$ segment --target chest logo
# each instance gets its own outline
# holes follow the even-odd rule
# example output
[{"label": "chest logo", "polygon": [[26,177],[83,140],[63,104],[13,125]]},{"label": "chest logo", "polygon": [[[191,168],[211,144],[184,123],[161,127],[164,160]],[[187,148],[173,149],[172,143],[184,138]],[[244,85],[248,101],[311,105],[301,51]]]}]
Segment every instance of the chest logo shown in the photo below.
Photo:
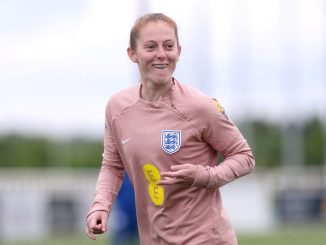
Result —
[{"label": "chest logo", "polygon": [[148,163],[143,166],[143,171],[147,181],[148,181],[148,192],[151,199],[154,204],[154,205],[158,206],[162,206],[162,205],[164,201],[164,190],[162,186],[156,184],[156,182],[160,180],[161,178],[159,170],[153,165],[149,163]]},{"label": "chest logo", "polygon": [[176,152],[180,149],[181,145],[181,131],[179,130],[162,130],[161,137],[161,146],[164,151],[169,154],[172,154]]}]

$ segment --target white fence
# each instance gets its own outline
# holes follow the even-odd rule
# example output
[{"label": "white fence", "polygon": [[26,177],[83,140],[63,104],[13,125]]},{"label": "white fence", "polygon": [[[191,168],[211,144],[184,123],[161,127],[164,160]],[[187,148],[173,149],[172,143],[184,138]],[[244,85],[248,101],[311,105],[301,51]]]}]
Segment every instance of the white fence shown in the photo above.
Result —
[{"label": "white fence", "polygon": [[[54,234],[74,233],[79,234],[84,232],[85,216],[94,195],[98,171],[86,169],[77,170],[57,169],[0,169],[0,240],[31,239],[42,239]],[[286,168],[286,169],[268,170],[264,171],[258,169],[253,173],[223,187],[222,192],[225,207],[237,231],[242,232],[264,232],[272,229],[282,222],[288,222],[322,221],[326,219],[326,175],[323,169]],[[110,222],[113,227],[115,222]]]},{"label": "white fence", "polygon": [[64,233],[73,232],[80,233],[84,231],[85,217],[86,212],[93,197],[96,183],[97,171],[86,170],[30,169],[23,169],[11,170],[1,169],[0,174],[0,240],[25,239],[39,239],[57,233]]}]

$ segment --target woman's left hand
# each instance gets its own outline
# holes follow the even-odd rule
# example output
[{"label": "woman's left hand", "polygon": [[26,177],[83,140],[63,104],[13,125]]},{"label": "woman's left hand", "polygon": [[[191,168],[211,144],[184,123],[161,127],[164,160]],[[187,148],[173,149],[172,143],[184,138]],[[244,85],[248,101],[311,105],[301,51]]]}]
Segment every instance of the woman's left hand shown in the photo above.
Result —
[{"label": "woman's left hand", "polygon": [[162,179],[156,183],[159,185],[168,185],[177,184],[192,185],[195,179],[198,170],[198,166],[196,165],[187,163],[187,164],[176,165],[172,165],[170,169],[171,169],[171,171],[165,172],[161,172],[161,175]]}]

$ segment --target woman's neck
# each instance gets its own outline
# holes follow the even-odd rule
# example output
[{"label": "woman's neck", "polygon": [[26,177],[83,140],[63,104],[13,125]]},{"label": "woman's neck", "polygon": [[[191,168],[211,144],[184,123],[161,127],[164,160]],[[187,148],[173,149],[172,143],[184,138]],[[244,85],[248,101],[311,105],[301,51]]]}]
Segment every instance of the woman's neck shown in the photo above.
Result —
[{"label": "woman's neck", "polygon": [[158,98],[165,96],[168,92],[173,84],[173,80],[170,80],[170,81],[164,84],[157,84],[142,82],[141,90],[140,92],[141,98],[147,101],[155,102],[156,101],[160,99]]}]

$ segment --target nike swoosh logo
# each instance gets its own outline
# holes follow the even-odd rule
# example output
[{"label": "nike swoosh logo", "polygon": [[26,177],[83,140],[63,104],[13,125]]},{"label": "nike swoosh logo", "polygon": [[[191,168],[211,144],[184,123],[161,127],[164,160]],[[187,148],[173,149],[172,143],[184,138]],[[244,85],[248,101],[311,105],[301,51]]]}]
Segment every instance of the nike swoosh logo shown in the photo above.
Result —
[{"label": "nike swoosh logo", "polygon": [[129,139],[124,139],[126,140],[122,139],[121,142],[122,144],[126,144],[131,138],[127,138]]}]

